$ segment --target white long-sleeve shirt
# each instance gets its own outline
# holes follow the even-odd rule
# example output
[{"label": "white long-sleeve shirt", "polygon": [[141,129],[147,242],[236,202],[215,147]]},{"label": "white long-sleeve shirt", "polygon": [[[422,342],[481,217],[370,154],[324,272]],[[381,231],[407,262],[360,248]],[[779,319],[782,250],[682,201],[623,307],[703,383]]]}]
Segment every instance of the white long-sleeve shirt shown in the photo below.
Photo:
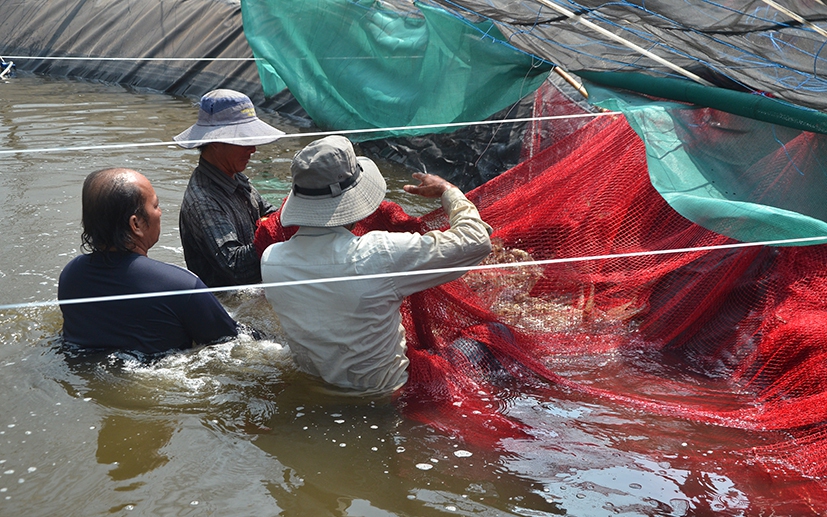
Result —
[{"label": "white long-sleeve shirt", "polygon": [[[398,276],[265,288],[266,296],[278,315],[292,353],[301,369],[338,387],[366,393],[393,392],[407,381],[406,339],[399,309],[406,296],[458,278],[463,271],[423,275]],[[452,227],[445,231],[432,231],[425,234],[375,231],[359,237],[342,227],[327,228],[303,227],[288,241],[271,245],[262,256],[262,278],[265,283],[403,272],[476,265],[491,252],[490,227],[482,221],[476,208],[456,187],[442,194],[441,200]]]}]

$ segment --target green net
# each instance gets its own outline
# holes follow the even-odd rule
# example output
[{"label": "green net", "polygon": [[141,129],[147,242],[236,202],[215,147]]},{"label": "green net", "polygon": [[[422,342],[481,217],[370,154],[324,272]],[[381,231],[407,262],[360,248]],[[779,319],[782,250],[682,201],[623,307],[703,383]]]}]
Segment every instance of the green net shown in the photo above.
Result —
[{"label": "green net", "polygon": [[[506,44],[500,31],[489,21],[471,22],[434,7],[417,4],[390,4],[373,1],[313,0],[298,2],[274,2],[270,0],[245,0],[242,4],[244,32],[256,58],[265,94],[272,97],[286,86],[319,127],[333,129],[397,128],[405,126],[440,124],[483,120],[539,88],[551,67]],[[355,140],[420,133],[416,131],[395,130],[352,136]],[[424,133],[456,130],[452,127],[441,129],[426,129]]]},{"label": "green net", "polygon": [[[595,85],[589,85],[590,100],[602,107],[623,112],[630,125],[645,143],[648,171],[652,185],[679,214],[711,231],[745,242],[758,242],[827,236],[827,206],[822,199],[827,187],[825,139],[816,133],[764,122],[716,110],[671,102],[656,102],[644,97],[607,90]],[[814,241],[795,244],[820,244],[824,241]]]}]

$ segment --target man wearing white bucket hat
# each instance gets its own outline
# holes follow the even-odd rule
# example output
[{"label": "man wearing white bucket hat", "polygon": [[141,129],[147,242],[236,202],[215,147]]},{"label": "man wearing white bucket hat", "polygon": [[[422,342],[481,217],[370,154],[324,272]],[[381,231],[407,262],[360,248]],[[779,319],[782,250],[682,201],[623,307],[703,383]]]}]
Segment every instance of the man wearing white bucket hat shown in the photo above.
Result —
[{"label": "man wearing white bucket hat", "polygon": [[[374,231],[359,237],[350,232],[356,223],[372,214],[384,199],[386,184],[375,163],[368,158],[356,156],[351,141],[341,136],[331,136],[313,142],[297,153],[291,165],[293,185],[280,214],[282,226],[300,226],[292,239],[269,246],[261,258],[262,277],[265,283],[381,274],[476,265],[491,252],[490,227],[482,221],[476,208],[457,187],[436,175],[419,173],[412,175],[421,184],[404,186],[406,193],[440,199],[450,222],[450,229],[419,234],[413,233]],[[406,339],[399,308],[406,296],[458,278],[463,272],[442,272],[429,274],[379,277],[328,283],[311,283],[265,288],[266,296],[273,307],[287,336],[290,349],[301,369],[337,387],[361,393],[391,394],[407,381]]]},{"label": "man wearing white bucket hat", "polygon": [[179,230],[187,267],[196,274],[210,287],[253,284],[261,281],[258,256],[253,244],[253,238],[259,219],[275,211],[275,207],[261,197],[242,172],[257,146],[273,142],[285,133],[260,120],[250,99],[244,94],[232,90],[218,89],[207,93],[200,99],[198,122],[173,138],[182,148],[201,148],[199,163],[192,175],[184,195],[179,217]]}]

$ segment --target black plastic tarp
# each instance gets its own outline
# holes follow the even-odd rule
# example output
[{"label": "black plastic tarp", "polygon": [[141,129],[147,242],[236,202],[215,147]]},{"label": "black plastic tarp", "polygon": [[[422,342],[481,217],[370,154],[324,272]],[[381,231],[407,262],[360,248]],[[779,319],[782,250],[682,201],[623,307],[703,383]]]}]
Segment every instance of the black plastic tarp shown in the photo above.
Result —
[{"label": "black plastic tarp", "polygon": [[303,111],[288,92],[265,100],[253,57],[243,32],[239,0],[0,0],[0,56],[14,63],[18,70],[58,77],[70,77],[147,88],[171,94],[197,98],[214,88],[229,88],[244,92],[258,105],[276,110],[283,114],[303,116]]}]

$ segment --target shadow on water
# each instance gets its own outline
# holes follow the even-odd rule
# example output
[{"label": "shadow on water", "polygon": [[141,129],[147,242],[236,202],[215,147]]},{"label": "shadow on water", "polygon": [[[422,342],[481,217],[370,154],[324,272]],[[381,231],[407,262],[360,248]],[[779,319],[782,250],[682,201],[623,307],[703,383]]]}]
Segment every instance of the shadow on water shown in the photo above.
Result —
[{"label": "shadow on water", "polygon": [[165,419],[152,420],[147,418],[141,420],[125,415],[111,414],[103,420],[99,431],[96,457],[99,464],[112,465],[112,469],[107,473],[113,481],[128,480],[149,472],[169,462],[169,458],[161,450],[170,440],[175,430],[173,423]]}]

